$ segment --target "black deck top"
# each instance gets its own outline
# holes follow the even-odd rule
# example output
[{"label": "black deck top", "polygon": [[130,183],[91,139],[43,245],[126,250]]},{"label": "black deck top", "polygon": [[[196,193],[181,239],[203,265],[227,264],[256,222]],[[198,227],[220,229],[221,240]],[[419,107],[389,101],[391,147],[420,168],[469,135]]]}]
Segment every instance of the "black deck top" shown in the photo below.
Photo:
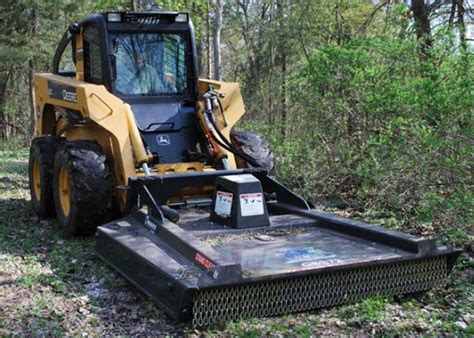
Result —
[{"label": "black deck top", "polygon": [[227,260],[241,265],[247,276],[254,277],[308,270],[330,266],[335,266],[403,257],[410,254],[402,250],[385,245],[351,236],[339,232],[317,227],[317,221],[291,214],[283,215],[274,215],[270,217],[271,223],[269,227],[246,229],[231,229],[208,221],[209,214],[206,209],[181,210],[179,226],[200,239],[204,243],[209,245]]}]

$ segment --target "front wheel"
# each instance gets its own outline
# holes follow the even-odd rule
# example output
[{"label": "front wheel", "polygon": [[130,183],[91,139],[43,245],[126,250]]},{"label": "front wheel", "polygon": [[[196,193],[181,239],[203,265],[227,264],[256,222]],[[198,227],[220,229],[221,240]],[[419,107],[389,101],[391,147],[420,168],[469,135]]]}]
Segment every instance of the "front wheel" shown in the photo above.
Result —
[{"label": "front wheel", "polygon": [[68,141],[62,143],[57,150],[54,164],[53,187],[55,208],[59,224],[67,236],[88,235],[94,234],[97,226],[112,219],[113,215],[113,181],[110,169],[106,161],[106,157],[102,149],[97,143],[90,141]]},{"label": "front wheel", "polygon": [[32,204],[35,211],[41,219],[54,216],[54,202],[52,185],[54,160],[59,138],[52,136],[41,136],[43,137],[38,137],[33,140],[30,148],[29,165],[29,184]]}]

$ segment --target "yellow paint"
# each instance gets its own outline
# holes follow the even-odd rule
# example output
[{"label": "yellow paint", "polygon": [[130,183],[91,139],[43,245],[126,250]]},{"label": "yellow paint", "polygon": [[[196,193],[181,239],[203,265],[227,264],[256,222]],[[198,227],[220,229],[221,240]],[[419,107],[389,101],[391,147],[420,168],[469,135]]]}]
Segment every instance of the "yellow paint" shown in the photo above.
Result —
[{"label": "yellow paint", "polygon": [[[130,125],[127,110],[129,106],[116,96],[107,91],[104,86],[91,84],[57,75],[43,73],[34,75],[36,105],[39,110],[35,131],[36,136],[42,135],[43,114],[47,105],[75,112],[83,118],[94,122],[77,128],[71,128],[66,131],[66,137],[70,140],[85,139],[97,141],[103,148],[109,158],[113,160],[117,184],[126,184],[129,176],[135,176],[135,169],[136,165],[132,147],[130,133],[137,134],[136,125]],[[49,97],[48,90],[48,81],[76,88],[76,102],[69,102]],[[143,143],[136,142],[134,146],[136,153],[146,154]]]},{"label": "yellow paint", "polygon": [[127,103],[125,106],[125,112],[127,120],[128,127],[130,139],[134,150],[134,153],[139,165],[143,164],[145,162],[152,160],[152,155],[146,153],[143,143],[130,106]]},{"label": "yellow paint", "polygon": [[163,164],[155,165],[155,168],[159,174],[170,174],[174,173],[191,172],[199,172],[204,170],[204,166],[202,163],[196,162],[191,162],[189,163],[181,163],[167,164]]},{"label": "yellow paint", "polygon": [[[104,86],[87,83],[78,79],[83,78],[83,64],[77,63],[77,80],[48,73],[34,74],[35,102],[36,112],[35,135],[40,136],[48,133],[66,136],[67,140],[93,140],[100,144],[113,168],[116,185],[126,185],[130,177],[140,175],[138,169],[142,163],[150,161],[152,157],[146,150],[143,143],[131,109],[129,105],[108,91]],[[229,138],[231,129],[244,113],[244,106],[238,83],[226,83],[209,80],[199,80],[199,93],[206,91],[210,85],[227,96],[221,100],[224,109],[228,125],[224,126],[223,117],[216,111],[217,121],[224,135]],[[206,167],[201,163],[182,163],[174,164],[160,163],[156,168],[155,174],[213,170],[213,167]],[[48,91],[48,82],[74,87],[77,93],[75,102],[70,102],[50,97]],[[54,110],[59,111],[67,110],[75,113],[88,122],[78,126],[72,126],[64,122],[57,123],[54,119]],[[227,154],[230,169],[236,168],[234,155],[220,148],[221,155]],[[118,201],[121,207],[125,206],[126,196],[126,191],[117,191]],[[202,115],[202,108],[198,112],[198,117]],[[82,48],[82,43],[77,48]]]},{"label": "yellow paint", "polygon": [[[217,119],[217,123],[223,135],[229,140],[230,138],[230,132],[233,126],[241,119],[245,112],[245,108],[242,96],[241,95],[239,83],[223,82],[205,79],[200,79],[198,86],[200,95],[208,90],[209,86],[212,85],[216,90],[225,94],[225,97],[220,100],[222,104],[227,122],[227,126],[224,126],[224,120],[219,111],[215,111]],[[235,159],[233,154],[222,148],[220,148],[221,153],[226,154],[228,159],[230,169],[235,169],[236,167]],[[198,114],[202,114],[202,104],[198,113]]]},{"label": "yellow paint", "polygon": [[60,169],[59,174],[59,188],[58,186],[59,191],[59,195],[61,210],[64,216],[68,218],[70,211],[70,187],[68,173],[66,167],[62,166]]},{"label": "yellow paint", "polygon": [[[84,64],[83,57],[80,59],[76,59],[76,79],[80,81],[84,81]],[[79,33],[76,36],[76,54],[77,52],[78,51],[83,51],[83,39],[82,34],[83,28],[81,28]]]}]

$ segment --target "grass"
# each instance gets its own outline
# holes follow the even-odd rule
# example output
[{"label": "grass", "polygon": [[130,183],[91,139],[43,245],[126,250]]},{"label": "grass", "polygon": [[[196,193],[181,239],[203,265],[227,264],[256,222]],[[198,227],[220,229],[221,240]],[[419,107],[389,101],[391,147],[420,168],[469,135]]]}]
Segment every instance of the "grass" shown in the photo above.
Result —
[{"label": "grass", "polygon": [[[27,151],[21,150],[0,150],[0,336],[21,335],[155,335],[170,334],[185,335],[204,334],[210,336],[233,335],[241,337],[277,336],[290,337],[307,337],[317,334],[385,334],[474,335],[474,288],[472,282],[474,264],[472,258],[466,252],[461,256],[450,277],[446,288],[431,291],[421,295],[390,298],[369,298],[359,303],[305,313],[269,318],[261,318],[220,324],[202,331],[185,324],[176,323],[167,317],[159,307],[144,297],[119,276],[103,264],[94,254],[94,237],[65,240],[54,220],[39,220],[32,211],[29,202],[27,170]],[[387,213],[386,219],[380,215],[367,216],[372,219],[377,219],[389,227],[398,229],[402,226]]]}]

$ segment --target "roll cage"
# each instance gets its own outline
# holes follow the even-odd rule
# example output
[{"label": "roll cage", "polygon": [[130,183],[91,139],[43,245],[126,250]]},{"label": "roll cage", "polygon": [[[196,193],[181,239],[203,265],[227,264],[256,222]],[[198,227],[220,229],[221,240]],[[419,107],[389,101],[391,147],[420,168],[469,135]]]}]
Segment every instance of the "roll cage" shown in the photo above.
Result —
[{"label": "roll cage", "polygon": [[[104,85],[111,92],[115,92],[113,83],[116,77],[114,59],[112,55],[110,33],[139,33],[147,32],[176,33],[183,34],[187,45],[186,62],[188,95],[197,100],[198,84],[198,73],[196,45],[193,25],[187,13],[169,12],[152,12],[148,13],[126,12],[107,12],[99,14],[93,14],[80,21],[69,26],[62,38],[54,55],[52,67],[54,74],[71,77],[88,82]],[[87,42],[84,36],[84,31],[90,27],[94,27],[97,33],[96,40],[100,57],[93,62],[100,62],[100,73],[94,79],[88,78],[86,71],[98,65],[93,64],[84,49]],[[72,60],[78,71],[65,71],[60,69],[60,63],[68,46],[72,47]]]}]

